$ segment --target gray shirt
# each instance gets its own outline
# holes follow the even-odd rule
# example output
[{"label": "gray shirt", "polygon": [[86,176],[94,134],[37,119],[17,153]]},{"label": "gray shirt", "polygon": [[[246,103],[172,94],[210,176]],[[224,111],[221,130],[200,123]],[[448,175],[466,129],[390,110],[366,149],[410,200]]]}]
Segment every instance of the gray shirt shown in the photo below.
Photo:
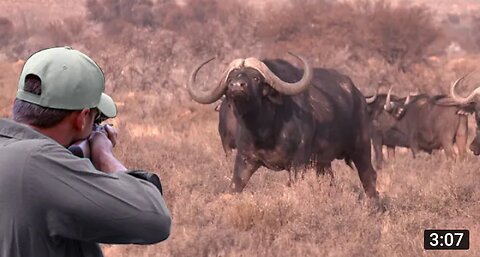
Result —
[{"label": "gray shirt", "polygon": [[109,174],[96,170],[89,159],[75,157],[67,149],[48,137],[26,126],[7,119],[0,119],[0,257],[31,257],[35,256],[90,257],[103,256],[97,243],[108,243],[123,244],[127,243],[142,244],[155,243],[166,239],[170,234],[171,217],[159,189],[149,182],[129,175],[123,172]]}]

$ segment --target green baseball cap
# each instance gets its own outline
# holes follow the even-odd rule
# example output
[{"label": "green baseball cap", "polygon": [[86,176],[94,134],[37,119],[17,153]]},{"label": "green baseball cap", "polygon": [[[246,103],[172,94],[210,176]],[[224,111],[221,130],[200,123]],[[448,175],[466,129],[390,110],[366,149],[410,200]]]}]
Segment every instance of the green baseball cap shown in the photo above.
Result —
[{"label": "green baseball cap", "polygon": [[[103,73],[99,66],[90,58],[81,52],[68,47],[56,47],[42,50],[33,54],[25,63],[19,79],[16,98],[28,102],[41,106],[51,108],[69,110],[81,110],[85,108],[98,108],[101,113],[110,118],[115,117],[117,113],[117,108],[112,98],[104,93],[105,87],[105,81]],[[26,75],[34,75],[41,79],[41,94],[39,95],[24,91]]]}]

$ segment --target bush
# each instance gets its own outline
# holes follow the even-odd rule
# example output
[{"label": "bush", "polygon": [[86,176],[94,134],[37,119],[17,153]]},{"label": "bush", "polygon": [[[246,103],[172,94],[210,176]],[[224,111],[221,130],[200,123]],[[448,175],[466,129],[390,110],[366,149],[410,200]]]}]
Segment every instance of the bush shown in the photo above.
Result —
[{"label": "bush", "polygon": [[11,42],[13,42],[14,38],[15,29],[13,24],[8,18],[4,17],[0,17],[0,36],[1,34],[0,41],[0,45],[6,45],[10,43]]},{"label": "bush", "polygon": [[429,47],[441,36],[439,28],[434,25],[433,17],[426,7],[408,6],[403,6],[393,7],[389,4],[383,1],[379,1],[373,4],[362,3],[363,7],[358,9],[361,10],[364,21],[358,29],[364,37],[356,37],[355,44],[379,55],[390,65],[395,65],[403,72],[407,71],[412,64],[419,63],[425,60],[429,53]]},{"label": "bush", "polygon": [[373,2],[367,1],[358,1],[350,4],[319,0],[295,1],[291,0],[289,5],[269,9],[267,14],[260,17],[255,32],[255,37],[260,41],[268,43],[273,52],[278,52],[278,44],[282,48],[308,50],[310,54],[318,59],[320,63],[339,63],[334,60],[330,61],[324,58],[335,58],[336,54],[325,54],[326,51],[340,52],[347,47],[350,49],[350,60],[364,62],[371,57],[383,59],[388,65],[392,65],[405,73],[413,64],[423,62],[431,52],[430,48],[441,36],[439,28],[435,26],[432,14],[425,7],[407,6],[394,7],[382,1]]},{"label": "bush", "polygon": [[106,32],[115,33],[121,30],[122,27],[117,26],[120,20],[135,26],[152,28],[156,26],[154,22],[154,14],[152,10],[153,2],[149,0],[87,0],[86,3],[88,18],[94,21],[101,22],[106,28]]},{"label": "bush", "polygon": [[[364,85],[373,86],[380,81],[389,81],[392,85],[404,81],[419,81],[408,78],[419,74],[412,67],[416,64],[420,64],[430,55],[432,48],[441,36],[439,29],[435,25],[431,14],[425,7],[403,6],[394,7],[384,2],[357,1],[352,3],[323,0],[295,0],[279,2],[263,9],[237,1],[203,0],[185,0],[182,5],[173,0],[135,0],[131,1],[97,0],[87,0],[86,5],[89,19],[95,23],[100,24],[105,36],[105,46],[96,48],[101,49],[108,46],[110,50],[106,57],[120,56],[114,53],[112,46],[118,47],[117,53],[128,56],[128,60],[106,61],[107,69],[118,73],[115,77],[133,81],[146,89],[159,86],[177,90],[181,87],[175,84],[187,79],[176,76],[188,76],[188,71],[202,59],[215,55],[220,62],[226,63],[235,58],[253,56],[279,58],[287,57],[286,52],[291,51],[304,55],[316,66],[339,69],[353,78],[361,88]],[[215,66],[214,73],[223,67],[221,63]],[[405,74],[397,75],[397,70]]]},{"label": "bush", "polygon": [[480,15],[476,15],[472,17],[472,26],[471,31],[469,34],[473,36],[473,39],[476,47],[477,52],[480,48]]}]

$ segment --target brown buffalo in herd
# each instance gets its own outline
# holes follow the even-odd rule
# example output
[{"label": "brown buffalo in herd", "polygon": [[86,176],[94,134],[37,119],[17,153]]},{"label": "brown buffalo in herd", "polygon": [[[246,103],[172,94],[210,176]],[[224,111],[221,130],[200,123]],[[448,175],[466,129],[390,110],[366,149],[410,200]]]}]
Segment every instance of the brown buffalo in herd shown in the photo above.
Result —
[{"label": "brown buffalo in herd", "polygon": [[[413,157],[421,150],[430,153],[434,150],[439,149],[443,149],[448,158],[455,158],[457,155],[454,149],[455,143],[458,150],[458,157],[464,157],[466,150],[468,131],[467,117],[465,115],[465,105],[454,101],[445,95],[439,95],[431,96],[424,94],[410,96],[406,98],[399,98],[391,95],[390,92],[386,95],[379,95],[374,100],[369,102],[370,115],[372,119],[372,141],[375,151],[377,168],[381,167],[383,163],[382,144],[392,149],[396,146],[407,147],[411,149]],[[457,81],[454,86],[459,82]]]},{"label": "brown buffalo in herd", "polygon": [[384,158],[382,149],[384,145],[387,147],[388,158],[391,159],[395,154],[395,147],[409,147],[407,140],[406,133],[393,129],[398,120],[404,112],[404,107],[407,100],[391,94],[391,90],[389,90],[389,94],[376,94],[370,97],[365,97],[368,105],[368,112],[371,119],[372,131],[372,143],[375,155],[375,164],[377,168],[381,168],[384,162]]}]

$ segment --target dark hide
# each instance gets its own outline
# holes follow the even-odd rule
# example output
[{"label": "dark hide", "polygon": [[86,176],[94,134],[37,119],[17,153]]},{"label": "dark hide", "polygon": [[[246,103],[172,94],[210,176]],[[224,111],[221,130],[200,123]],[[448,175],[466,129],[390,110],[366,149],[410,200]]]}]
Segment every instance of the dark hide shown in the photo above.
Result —
[{"label": "dark hide", "polygon": [[424,95],[418,95],[408,105],[404,106],[404,114],[391,129],[392,130],[403,133],[407,138],[407,143],[412,152],[414,158],[420,149],[430,153],[436,149],[444,149],[445,153],[448,158],[456,158],[454,147],[455,142],[459,152],[459,156],[462,158],[466,151],[466,146],[468,130],[467,116],[457,114],[461,108],[459,105],[444,105],[440,104],[443,98],[447,98],[443,95],[432,96]]},{"label": "dark hide", "polygon": [[[262,75],[255,69],[242,67],[231,72],[225,82],[229,84],[225,93],[226,97],[220,108],[219,130],[225,152],[230,152],[233,147],[237,149],[232,186],[233,191],[241,192],[253,173],[261,166],[274,170],[287,170],[294,173],[311,165],[315,166],[318,174],[331,170],[331,162],[335,159],[344,159],[348,163],[353,162],[358,171],[360,179],[367,195],[376,197],[376,173],[371,164],[370,125],[365,99],[349,78],[333,70],[314,69],[314,77],[309,87],[302,93],[292,96],[281,94],[266,83]],[[298,81],[304,72],[284,60],[264,60],[265,64],[282,80],[290,83]]]},{"label": "dark hide", "polygon": [[394,95],[391,96],[392,109],[388,111],[384,109],[387,95],[385,94],[379,94],[376,98],[374,102],[370,103],[367,107],[372,127],[372,143],[375,154],[375,162],[377,170],[383,166],[384,158],[382,150],[383,145],[387,146],[389,158],[393,158],[396,146],[407,147],[408,145],[407,135],[401,131],[390,130],[404,113],[404,106],[405,98],[400,98]]}]

